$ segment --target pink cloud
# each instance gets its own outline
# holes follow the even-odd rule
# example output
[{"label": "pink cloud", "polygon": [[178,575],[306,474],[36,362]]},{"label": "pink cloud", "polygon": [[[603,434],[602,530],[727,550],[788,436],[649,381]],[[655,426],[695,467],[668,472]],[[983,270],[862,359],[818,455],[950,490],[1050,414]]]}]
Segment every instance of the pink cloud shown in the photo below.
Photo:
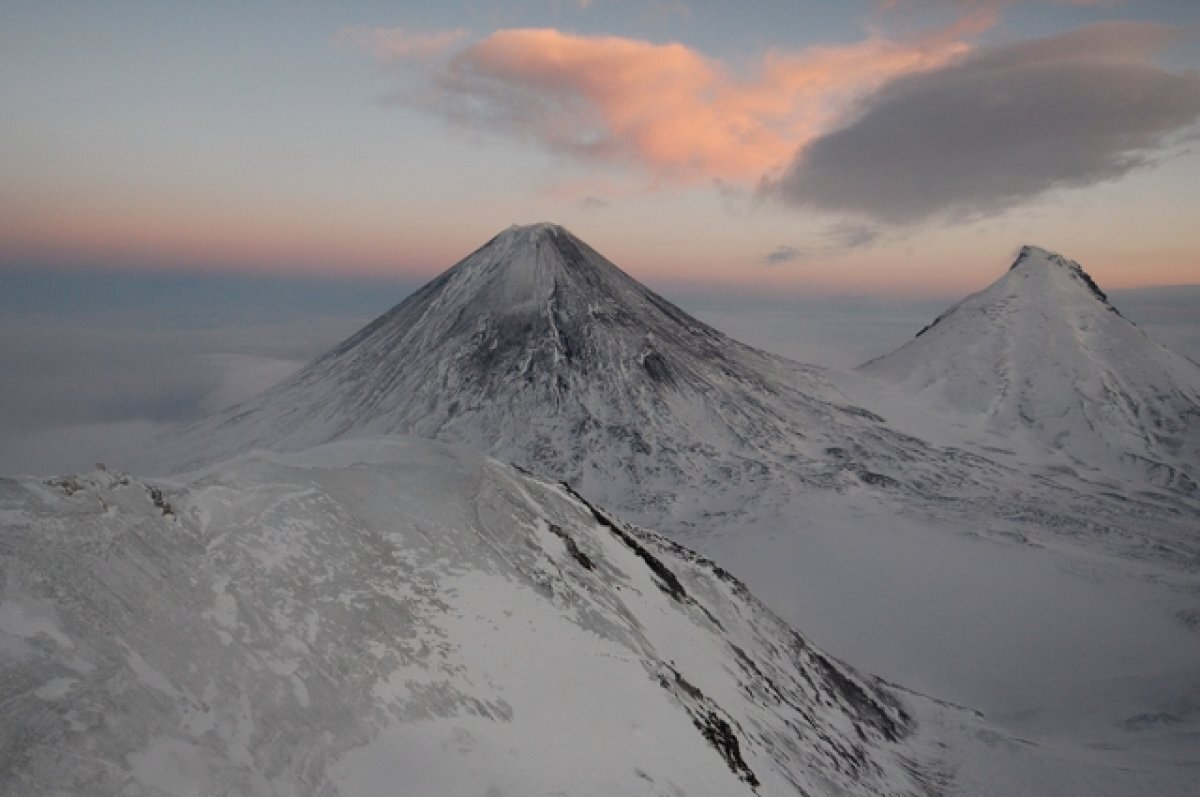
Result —
[{"label": "pink cloud", "polygon": [[[854,102],[901,75],[938,67],[969,52],[969,39],[992,22],[977,14],[946,28],[904,41],[875,35],[855,44],[815,47],[795,52],[771,50],[744,74],[681,43],[661,44],[613,36],[581,36],[550,29],[505,29],[454,51],[449,58],[430,69],[425,89],[396,95],[394,101],[420,107],[461,125],[516,137],[563,155],[588,160],[617,162],[641,168],[656,182],[694,183],[719,179],[748,185],[783,168],[802,146],[845,119]],[[411,49],[407,38],[401,40],[400,53]]]}]

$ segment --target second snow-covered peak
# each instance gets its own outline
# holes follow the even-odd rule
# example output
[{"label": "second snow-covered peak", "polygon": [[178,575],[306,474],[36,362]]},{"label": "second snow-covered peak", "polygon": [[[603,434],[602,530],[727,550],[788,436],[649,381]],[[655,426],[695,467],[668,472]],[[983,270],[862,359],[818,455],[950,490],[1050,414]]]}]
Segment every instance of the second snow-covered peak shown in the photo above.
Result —
[{"label": "second snow-covered peak", "polygon": [[1062,265],[1069,263],[1078,266],[1072,261],[1068,261],[1057,253],[1034,245],[1027,244],[1022,246],[1015,261],[1009,269],[1012,270],[1023,264],[1038,265]]},{"label": "second snow-covered peak", "polygon": [[1042,296],[1048,296],[1045,289],[1049,289],[1048,299],[1056,299],[1076,292],[1084,287],[1090,295],[1104,304],[1105,308],[1112,312],[1117,312],[1109,303],[1106,295],[1080,264],[1052,251],[1031,245],[1024,245],[1009,270],[1010,277],[1036,280],[1027,287],[1042,291]]},{"label": "second snow-covered peak", "polygon": [[950,308],[900,350],[861,366],[863,371],[902,386],[945,418],[947,411],[980,421],[1007,448],[1026,438],[1058,454],[1062,462],[1107,476],[1120,474],[1189,492],[1197,488],[1191,472],[1200,460],[1200,435],[1194,419],[1200,416],[1200,371],[1195,364],[1154,342],[1110,306],[1104,294],[1079,264],[1043,249],[1024,246],[1012,267],[996,282]]}]

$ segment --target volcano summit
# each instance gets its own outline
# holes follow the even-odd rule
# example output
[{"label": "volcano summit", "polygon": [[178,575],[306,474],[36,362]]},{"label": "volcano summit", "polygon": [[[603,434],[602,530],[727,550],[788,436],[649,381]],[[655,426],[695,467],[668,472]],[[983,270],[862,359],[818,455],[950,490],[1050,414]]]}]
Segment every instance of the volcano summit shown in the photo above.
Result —
[{"label": "volcano summit", "polygon": [[[403,433],[464,445],[572,484],[603,503],[636,512],[651,507],[668,511],[681,483],[716,489],[731,482],[750,483],[771,467],[785,465],[791,480],[836,481],[854,457],[849,442],[889,437],[871,414],[845,404],[819,371],[742,345],[695,319],[636,281],[568,231],[551,223],[509,228],[376,320],[284,382],[245,403],[194,425],[166,446],[153,467],[170,471],[218,461],[252,449],[297,450],[343,437]],[[889,438],[876,448],[890,450],[905,443]]]},{"label": "volcano summit", "polygon": [[863,366],[863,371],[900,385],[925,404],[980,425],[980,438],[992,437],[1004,446],[1031,446],[1051,452],[1052,458],[1093,477],[1120,476],[1192,494],[1197,486],[1189,472],[1200,460],[1200,367],[1149,338],[1121,314],[1079,264],[1046,250],[1026,245],[1004,277],[949,309],[902,349]]}]

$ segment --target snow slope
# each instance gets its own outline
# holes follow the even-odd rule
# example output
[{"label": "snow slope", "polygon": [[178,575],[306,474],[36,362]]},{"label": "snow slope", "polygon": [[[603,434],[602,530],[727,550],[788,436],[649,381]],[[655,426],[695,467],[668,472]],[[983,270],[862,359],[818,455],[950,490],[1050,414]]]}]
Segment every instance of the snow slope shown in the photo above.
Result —
[{"label": "snow slope", "polygon": [[1050,452],[1046,464],[1104,478],[1118,476],[1188,494],[1195,492],[1200,453],[1200,366],[1151,340],[1116,310],[1079,264],[1042,249],[1026,245],[1004,277],[949,309],[902,349],[860,367],[863,372],[897,385],[944,418],[942,422],[970,428],[978,439],[1002,448],[1033,446]]},{"label": "snow slope", "polygon": [[920,763],[932,748],[912,736],[912,721],[890,691],[828,657],[780,622],[725,571],[656,535],[625,525],[563,487],[428,441],[395,438],[335,443],[300,455],[252,456],[207,470],[185,484],[149,484],[103,471],[45,482],[0,480],[0,794],[69,794],[571,795],[920,794],[937,783],[936,770]]},{"label": "snow slope", "polygon": [[[973,728],[960,717],[939,718],[914,709],[923,731],[950,746],[942,758],[955,780],[950,792],[978,797],[1022,794],[1091,797],[1192,797],[1200,756],[1200,574],[1194,556],[1134,558],[1109,552],[1096,537],[1069,537],[1029,521],[1012,522],[992,515],[986,507],[954,517],[914,514],[889,495],[860,491],[798,493],[782,512],[740,518],[728,530],[696,534],[687,541],[738,576],[753,593],[816,644],[856,667],[910,689],[983,712],[987,722]],[[1191,515],[1189,532],[1195,537],[1196,515]]]}]

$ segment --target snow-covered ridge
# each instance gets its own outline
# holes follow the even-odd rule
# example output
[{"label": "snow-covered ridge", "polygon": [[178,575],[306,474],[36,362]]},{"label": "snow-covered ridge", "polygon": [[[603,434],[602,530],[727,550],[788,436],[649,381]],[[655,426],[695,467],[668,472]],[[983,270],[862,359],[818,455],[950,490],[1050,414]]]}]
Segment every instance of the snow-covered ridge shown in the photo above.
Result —
[{"label": "snow-covered ridge", "polygon": [[931,781],[906,712],[886,689],[823,654],[782,623],[720,567],[651,533],[626,525],[565,488],[428,441],[394,438],[343,442],[299,455],[253,455],[198,474],[187,484],[153,485],[104,472],[46,482],[0,480],[5,555],[0,558],[0,670],[5,721],[0,736],[0,791],[5,794],[90,793],[368,795],[429,794],[920,794]]}]

